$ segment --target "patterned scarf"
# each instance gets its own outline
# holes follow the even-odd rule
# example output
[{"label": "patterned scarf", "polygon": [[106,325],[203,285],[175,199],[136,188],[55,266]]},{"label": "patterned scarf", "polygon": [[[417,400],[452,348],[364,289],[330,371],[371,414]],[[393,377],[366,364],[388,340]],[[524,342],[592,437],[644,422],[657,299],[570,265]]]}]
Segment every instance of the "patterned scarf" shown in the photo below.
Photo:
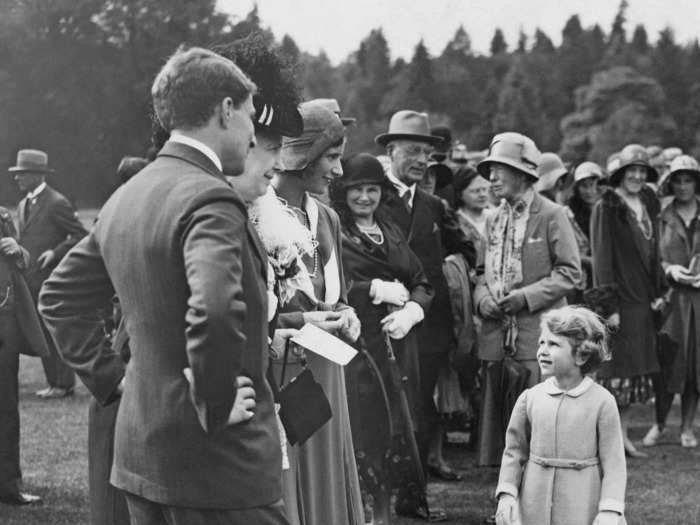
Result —
[{"label": "patterned scarf", "polygon": [[498,300],[505,296],[518,284],[522,281],[522,249],[529,213],[529,205],[524,199],[520,199],[513,207],[504,199],[496,210],[493,219],[487,232],[487,246],[485,258],[485,278],[487,286],[494,298]]}]

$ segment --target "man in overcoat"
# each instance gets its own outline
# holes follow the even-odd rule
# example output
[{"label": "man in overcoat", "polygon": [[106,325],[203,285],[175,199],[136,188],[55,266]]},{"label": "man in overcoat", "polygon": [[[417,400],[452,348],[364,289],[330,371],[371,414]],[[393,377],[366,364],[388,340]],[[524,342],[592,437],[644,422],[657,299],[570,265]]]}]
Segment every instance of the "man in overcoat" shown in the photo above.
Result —
[{"label": "man in overcoat", "polygon": [[155,113],[170,137],[153,162],[116,191],[103,208],[90,235],[72,249],[43,287],[39,307],[65,358],[99,401],[118,394],[124,371],[123,359],[108,347],[97,311],[116,293],[120,301],[131,349],[116,426],[112,484],[125,491],[133,525],[287,524],[281,493],[281,449],[270,386],[265,379],[268,360],[266,254],[247,218],[246,204],[223,177],[242,174],[249,149],[255,146],[253,83],[229,60],[199,47],[175,53],[156,77],[152,90]]},{"label": "man in overcoat", "polygon": [[49,352],[36,308],[23,275],[29,263],[30,257],[27,250],[17,243],[15,227],[10,212],[6,209],[0,206],[0,502],[9,504],[22,505],[40,502],[40,498],[21,492],[20,447],[20,421],[18,405],[18,374],[20,353],[38,356],[47,356]]},{"label": "man in overcoat", "polygon": [[[387,171],[387,175],[393,186],[377,211],[377,215],[396,224],[407,238],[410,247],[417,256],[429,281],[435,292],[433,301],[418,332],[421,393],[421,409],[418,424],[418,440],[424,467],[427,471],[428,450],[433,433],[441,432],[440,419],[433,400],[433,396],[440,367],[447,362],[448,351],[454,342],[453,323],[448,289],[442,267],[443,259],[451,253],[463,253],[472,266],[475,261],[475,250],[473,244],[466,239],[455,218],[445,207],[440,199],[418,188],[417,184],[424,176],[433,147],[442,142],[442,138],[431,134],[428,115],[409,110],[402,110],[393,115],[390,121],[388,132],[375,137],[377,144],[385,147],[390,162]],[[396,503],[399,514],[416,514],[417,508],[416,502],[404,500],[401,493]],[[436,471],[447,475],[450,470],[438,465]]]},{"label": "man in overcoat", "polygon": [[[74,208],[67,198],[46,183],[46,176],[54,171],[48,167],[48,155],[41,150],[25,149],[18,152],[16,165],[9,169],[19,187],[20,191],[27,196],[20,201],[18,208],[19,242],[29,251],[30,259],[25,274],[31,294],[35,302],[44,281],[70,248],[78,242],[86,233],[77,216]],[[48,387],[37,392],[37,396],[48,399],[64,397],[73,393],[75,378],[72,370],[61,359],[50,337],[46,337],[50,352],[42,360]]]}]

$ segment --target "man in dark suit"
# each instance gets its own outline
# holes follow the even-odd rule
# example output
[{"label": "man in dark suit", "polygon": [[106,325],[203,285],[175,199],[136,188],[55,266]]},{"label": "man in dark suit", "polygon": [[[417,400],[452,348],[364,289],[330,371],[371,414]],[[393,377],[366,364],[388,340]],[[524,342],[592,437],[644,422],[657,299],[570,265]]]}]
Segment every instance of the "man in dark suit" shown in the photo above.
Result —
[{"label": "man in dark suit", "polygon": [[[441,142],[443,138],[431,135],[427,114],[404,110],[392,116],[388,132],[376,137],[375,141],[380,145],[385,146],[390,163],[387,170],[387,175],[396,191],[389,194],[377,213],[398,225],[406,235],[410,246],[421,262],[428,280],[435,290],[435,297],[419,332],[419,351],[422,415],[418,423],[418,440],[424,467],[428,468],[428,453],[431,439],[442,431],[433,396],[440,367],[447,363],[447,354],[454,340],[449,294],[442,266],[444,257],[452,253],[462,253],[471,266],[475,261],[475,250],[473,244],[465,238],[456,220],[439,198],[430,195],[417,187],[428,166],[428,161],[435,145]],[[399,514],[419,514],[417,504],[407,493],[399,494],[396,509]],[[445,464],[433,464],[429,470],[442,477],[456,479],[456,474]]]},{"label": "man in dark suit", "polygon": [[[46,184],[45,177],[54,171],[48,167],[48,157],[45,151],[26,149],[18,152],[16,165],[9,168],[22,193],[26,193],[26,197],[21,200],[18,208],[19,242],[30,253],[30,260],[25,276],[35,302],[38,297],[39,291],[44,281],[69,249],[85,235],[86,231],[77,218],[75,210],[66,197]],[[49,387],[37,392],[38,396],[44,398],[60,398],[72,394],[75,382],[73,371],[62,361],[50,337],[46,337],[49,344],[50,354],[41,358]]]},{"label": "man in dark suit", "polygon": [[281,496],[281,448],[270,385],[265,380],[268,357],[266,254],[248,220],[244,201],[226,182],[224,175],[241,175],[249,149],[255,145],[252,94],[256,87],[230,60],[198,47],[174,54],[155,79],[152,90],[154,108],[161,125],[172,134],[154,161],[115,192],[102,209],[92,233],[70,251],[42,288],[40,310],[67,360],[99,401],[119,394],[125,363],[107,344],[98,312],[115,293],[119,297],[131,349],[116,426],[112,484],[125,491],[132,525],[287,524]]},{"label": "man in dark suit", "polygon": [[21,479],[20,460],[20,422],[18,404],[18,370],[20,353],[43,356],[49,354],[35,305],[23,276],[30,259],[28,251],[17,243],[15,227],[11,215],[7,209],[0,207],[0,503],[23,505],[40,502],[40,497],[20,492]]}]

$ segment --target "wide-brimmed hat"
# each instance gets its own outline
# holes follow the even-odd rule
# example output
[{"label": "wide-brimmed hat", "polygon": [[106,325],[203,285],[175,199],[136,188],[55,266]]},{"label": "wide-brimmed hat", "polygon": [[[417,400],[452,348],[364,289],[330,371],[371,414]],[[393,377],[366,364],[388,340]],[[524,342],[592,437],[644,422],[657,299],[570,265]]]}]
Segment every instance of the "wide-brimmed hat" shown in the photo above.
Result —
[{"label": "wide-brimmed hat", "polygon": [[357,119],[350,117],[343,117],[341,114],[341,110],[337,99],[331,98],[321,98],[313,100],[322,104],[330,110],[339,116],[344,126],[347,126],[355,123]]},{"label": "wide-brimmed hat", "polygon": [[574,183],[577,183],[583,180],[590,178],[594,178],[603,179],[604,177],[603,171],[601,167],[594,162],[589,161],[585,161],[577,166],[574,172]]},{"label": "wide-brimmed hat", "polygon": [[540,163],[541,154],[534,141],[528,137],[519,133],[513,132],[504,132],[494,136],[491,142],[487,157],[478,164],[477,169],[481,175],[488,179],[490,166],[493,163],[500,163],[511,167],[527,175],[532,179],[537,181],[539,177],[537,170]]},{"label": "wide-brimmed hat", "polygon": [[639,166],[647,168],[647,182],[657,182],[659,175],[657,171],[651,164],[648,153],[644,147],[638,144],[631,144],[624,147],[619,154],[619,163],[613,169],[610,174],[610,184],[613,186],[619,186],[626,168],[632,166]]},{"label": "wide-brimmed hat", "polygon": [[44,151],[32,149],[23,149],[18,151],[17,156],[16,165],[8,168],[8,171],[12,173],[29,173],[48,174],[53,172],[54,170],[48,167],[48,156]]},{"label": "wide-brimmed hat", "polygon": [[291,137],[297,137],[301,135],[303,131],[303,122],[302,117],[297,107],[282,107],[269,102],[259,95],[253,96],[253,104],[256,111],[254,121],[256,129],[268,129],[281,135]]},{"label": "wide-brimmed hat", "polygon": [[347,158],[342,161],[343,175],[333,182],[345,189],[363,184],[376,184],[388,189],[391,184],[380,161],[372,155],[367,153],[360,153]]},{"label": "wide-brimmed hat", "polygon": [[671,180],[674,174],[683,173],[689,173],[693,175],[696,181],[695,188],[695,193],[700,193],[700,166],[695,158],[688,155],[681,155],[674,158],[671,162],[669,172],[664,176],[662,184],[660,184],[662,193],[665,195],[673,195]]},{"label": "wide-brimmed hat", "polygon": [[281,162],[285,171],[297,171],[302,170],[319,157],[331,146],[344,138],[345,129],[339,117],[322,103],[315,101],[301,103],[299,110],[303,123],[303,133],[297,137],[284,136],[281,151]]},{"label": "wide-brimmed hat", "polygon": [[382,146],[386,146],[390,141],[397,140],[411,140],[415,141],[426,142],[435,146],[439,145],[443,142],[443,138],[435,135],[431,135],[428,114],[409,110],[403,110],[397,112],[391,117],[387,133],[381,134],[375,137],[375,142]]}]

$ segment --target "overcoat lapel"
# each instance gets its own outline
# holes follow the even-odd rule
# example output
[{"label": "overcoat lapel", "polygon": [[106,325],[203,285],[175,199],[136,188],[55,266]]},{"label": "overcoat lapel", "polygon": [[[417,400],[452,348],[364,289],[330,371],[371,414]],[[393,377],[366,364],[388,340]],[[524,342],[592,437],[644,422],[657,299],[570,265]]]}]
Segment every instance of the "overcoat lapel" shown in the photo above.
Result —
[{"label": "overcoat lapel", "polygon": [[532,237],[533,233],[539,225],[542,219],[540,212],[541,204],[541,197],[535,193],[530,207],[528,220],[523,241],[525,244]]}]

